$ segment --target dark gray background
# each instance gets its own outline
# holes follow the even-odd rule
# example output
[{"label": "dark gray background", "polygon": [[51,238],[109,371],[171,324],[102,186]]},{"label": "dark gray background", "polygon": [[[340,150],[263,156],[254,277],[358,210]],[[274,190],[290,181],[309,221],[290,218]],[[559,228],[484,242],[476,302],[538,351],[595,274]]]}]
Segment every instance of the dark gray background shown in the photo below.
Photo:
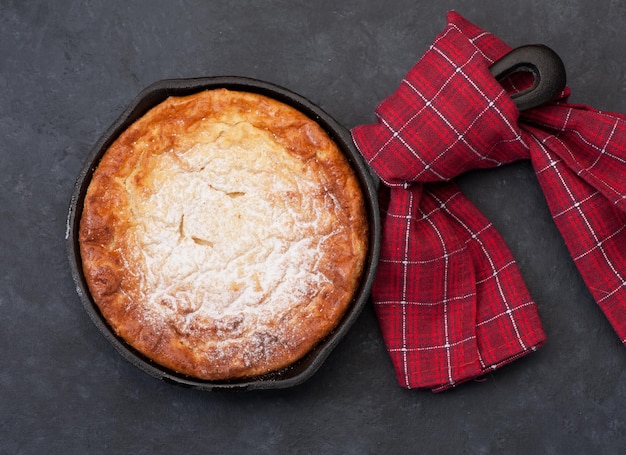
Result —
[{"label": "dark gray background", "polygon": [[67,265],[64,240],[67,210],[74,181],[90,148],[139,91],[157,79],[234,74],[262,79],[293,89],[318,104],[346,127],[373,121],[374,106],[395,89],[401,79],[445,25],[445,12],[451,8],[513,45],[545,43],[560,53],[567,67],[572,100],[607,110],[626,112],[626,3],[618,0],[500,1],[205,1],[78,1],[32,2],[0,1],[0,453],[164,453],[184,450],[193,453],[617,453],[626,446],[626,351],[587,292],[554,226],[531,168],[526,162],[461,177],[461,186],[500,230],[520,264],[521,270],[538,305],[549,341],[541,350],[484,378],[441,394],[398,387],[370,304],[350,332],[317,373],[303,385],[287,390],[234,393],[194,391],[155,380],[121,358],[96,329],[80,304]]}]

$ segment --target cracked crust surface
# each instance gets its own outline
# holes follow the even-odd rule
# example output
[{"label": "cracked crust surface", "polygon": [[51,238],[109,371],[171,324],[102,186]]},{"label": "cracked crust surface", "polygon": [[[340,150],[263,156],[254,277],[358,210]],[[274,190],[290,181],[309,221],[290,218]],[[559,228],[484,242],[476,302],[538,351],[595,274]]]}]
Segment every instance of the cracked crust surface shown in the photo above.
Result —
[{"label": "cracked crust surface", "polygon": [[360,186],[344,156],[317,123],[291,107],[261,95],[217,89],[182,97],[171,97],[148,112],[122,133],[105,153],[93,175],[86,194],[79,235],[84,274],[93,299],[115,332],[141,353],[166,368],[200,379],[217,380],[255,376],[277,370],[296,362],[332,331],[351,303],[363,268],[367,247],[367,224]]}]

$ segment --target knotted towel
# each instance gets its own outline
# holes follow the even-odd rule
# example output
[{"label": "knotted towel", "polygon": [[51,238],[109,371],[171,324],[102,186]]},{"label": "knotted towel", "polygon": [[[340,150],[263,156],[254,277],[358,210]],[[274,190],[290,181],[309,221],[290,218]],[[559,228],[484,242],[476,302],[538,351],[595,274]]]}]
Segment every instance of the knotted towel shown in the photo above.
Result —
[{"label": "knotted towel", "polygon": [[500,85],[489,72],[490,65],[511,50],[504,42],[450,11],[446,28],[401,82],[400,88],[376,108],[377,124],[358,126],[351,132],[359,150],[382,181],[381,200],[383,227],[381,258],[372,294],[380,326],[400,384],[408,388],[421,387],[441,391],[476,377],[537,349],[545,340],[537,309],[527,290],[512,255],[495,228],[461,192],[452,179],[468,170],[494,167],[528,158],[532,163],[555,222],[589,290],[624,344],[626,340],[626,116],[567,103],[568,88],[553,103],[520,113],[510,96],[515,84]]}]

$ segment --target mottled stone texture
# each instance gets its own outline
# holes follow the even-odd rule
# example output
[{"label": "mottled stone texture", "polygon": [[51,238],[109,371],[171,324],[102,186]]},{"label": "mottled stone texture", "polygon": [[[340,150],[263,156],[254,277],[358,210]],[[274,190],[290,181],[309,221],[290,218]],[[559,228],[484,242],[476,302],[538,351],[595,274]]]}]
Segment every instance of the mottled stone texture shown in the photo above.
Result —
[{"label": "mottled stone texture", "polygon": [[250,76],[282,85],[313,100],[348,128],[372,120],[375,105],[391,92],[444,26],[446,10],[454,9],[513,45],[544,43],[554,48],[566,63],[573,101],[626,113],[626,3],[614,0],[582,1],[363,1],[79,1],[61,0],[53,2],[2,1],[0,16],[0,453],[307,453],[530,453],[561,454],[618,453],[626,447],[626,352],[583,285],[548,214],[546,203],[527,162],[461,177],[462,187],[499,229],[515,255],[540,310],[549,341],[541,350],[475,383],[442,394],[398,388],[370,304],[350,332],[312,380],[294,389],[245,393],[198,392],[154,380],[122,358],[99,333],[82,308],[71,279],[65,249],[66,216],[74,181],[91,147],[140,90],[158,79],[222,75]]}]

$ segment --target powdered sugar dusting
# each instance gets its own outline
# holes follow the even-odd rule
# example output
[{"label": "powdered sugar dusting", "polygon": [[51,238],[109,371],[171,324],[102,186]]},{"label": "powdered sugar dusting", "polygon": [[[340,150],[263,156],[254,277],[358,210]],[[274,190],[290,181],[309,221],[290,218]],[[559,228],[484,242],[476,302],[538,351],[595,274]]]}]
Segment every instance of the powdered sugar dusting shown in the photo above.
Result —
[{"label": "powdered sugar dusting", "polygon": [[319,285],[330,281],[316,267],[325,240],[341,228],[333,225],[329,216],[335,203],[332,198],[320,193],[320,184],[315,172],[306,172],[306,164],[277,146],[268,133],[256,130],[250,124],[243,123],[228,127],[219,124],[218,139],[160,155],[150,181],[152,186],[132,209],[138,221],[131,234],[137,245],[136,254],[141,256],[145,265],[142,288],[154,290],[145,296],[149,318],[177,323],[183,331],[193,318],[209,319],[219,327],[222,323],[231,335],[244,331],[253,324],[257,330],[266,322],[279,320],[294,303],[319,289]]}]

